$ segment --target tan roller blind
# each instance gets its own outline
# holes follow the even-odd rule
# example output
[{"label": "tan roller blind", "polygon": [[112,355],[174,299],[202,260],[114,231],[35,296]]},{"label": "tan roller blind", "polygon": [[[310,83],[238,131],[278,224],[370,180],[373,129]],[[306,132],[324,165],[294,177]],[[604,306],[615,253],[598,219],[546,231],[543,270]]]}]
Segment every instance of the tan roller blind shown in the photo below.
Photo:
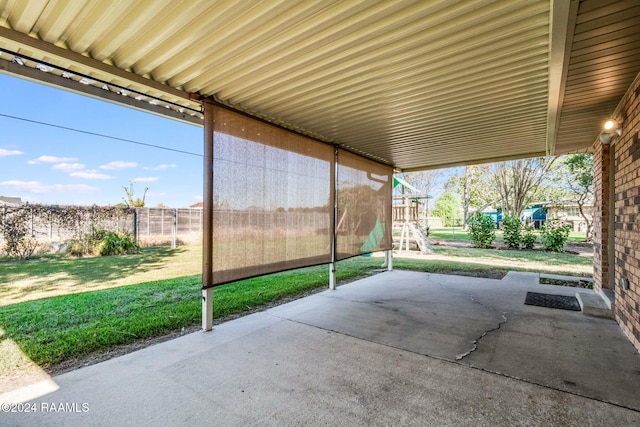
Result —
[{"label": "tan roller blind", "polygon": [[392,221],[391,210],[392,178],[392,168],[340,149],[338,155],[337,192],[338,213],[337,218],[336,251],[338,260],[365,253],[381,250],[392,249]]},{"label": "tan roller blind", "polygon": [[283,270],[330,262],[330,220],[333,209],[333,196],[330,179],[334,164],[334,148],[277,127],[216,106],[214,131],[213,242],[212,260],[214,285]]}]

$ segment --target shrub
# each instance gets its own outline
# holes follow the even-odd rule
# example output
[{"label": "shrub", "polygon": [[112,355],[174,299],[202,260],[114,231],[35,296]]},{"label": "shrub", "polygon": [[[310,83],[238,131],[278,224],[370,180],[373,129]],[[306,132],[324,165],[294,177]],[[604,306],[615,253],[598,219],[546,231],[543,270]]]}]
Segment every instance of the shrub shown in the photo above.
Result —
[{"label": "shrub", "polygon": [[103,256],[129,254],[140,252],[140,247],[135,241],[133,237],[130,233],[120,233],[104,230],[94,230],[91,234],[79,239],[71,240],[67,253],[74,256],[95,255]]},{"label": "shrub", "polygon": [[37,241],[32,233],[30,218],[32,218],[32,212],[26,209],[19,209],[5,208],[0,211],[0,230],[4,239],[5,243],[4,251],[8,257],[15,257],[24,260],[29,259],[34,253],[37,247]]},{"label": "shrub", "polygon": [[564,248],[564,245],[568,239],[569,234],[571,227],[570,225],[558,220],[548,220],[543,226],[541,232],[541,238],[544,250],[558,252],[562,252]]},{"label": "shrub", "polygon": [[530,225],[525,227],[521,237],[521,243],[524,249],[529,249],[529,250],[533,249],[535,244],[537,240],[537,237],[534,233],[535,228]]},{"label": "shrub", "polygon": [[489,248],[495,237],[495,224],[492,218],[477,211],[468,221],[469,228],[471,235],[471,239],[475,247],[480,248]]},{"label": "shrub", "polygon": [[94,251],[92,243],[89,238],[85,238],[81,239],[73,239],[68,242],[68,246],[66,252],[68,255],[80,257],[86,255],[93,255]]},{"label": "shrub", "polygon": [[102,235],[97,246],[97,251],[100,256],[130,254],[139,252],[140,248],[134,240],[131,234],[125,233],[106,232],[106,234]]},{"label": "shrub", "polygon": [[519,218],[515,216],[505,216],[503,220],[503,232],[504,240],[506,244],[509,248],[513,248],[518,249],[522,241],[521,230],[522,224]]}]

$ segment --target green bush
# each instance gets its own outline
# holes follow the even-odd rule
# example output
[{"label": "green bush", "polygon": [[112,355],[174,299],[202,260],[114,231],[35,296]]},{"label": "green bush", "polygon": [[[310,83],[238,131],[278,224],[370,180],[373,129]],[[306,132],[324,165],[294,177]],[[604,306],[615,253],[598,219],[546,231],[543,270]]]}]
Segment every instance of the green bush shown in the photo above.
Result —
[{"label": "green bush", "polygon": [[543,226],[541,230],[541,238],[544,250],[556,252],[562,252],[564,248],[564,245],[568,239],[571,228],[570,225],[558,220],[548,220]]},{"label": "green bush", "polygon": [[69,255],[79,257],[86,255],[93,255],[94,251],[93,246],[91,240],[87,238],[81,239],[73,239],[68,242],[68,246],[66,250],[66,254]]},{"label": "green bush", "polygon": [[495,224],[492,218],[479,212],[472,215],[468,222],[471,239],[475,247],[480,248],[489,248],[495,237]]},{"label": "green bush", "polygon": [[134,240],[131,234],[127,233],[123,233],[107,232],[99,241],[96,248],[99,255],[102,256],[130,254],[139,252],[140,248]]},{"label": "green bush", "polygon": [[140,248],[130,233],[120,233],[104,230],[94,230],[91,234],[80,239],[76,239],[69,242],[69,246],[66,253],[73,256],[96,255],[104,256],[115,255],[130,254],[139,252]]},{"label": "green bush", "polygon": [[504,240],[508,248],[512,248],[519,249],[522,239],[521,232],[522,224],[519,218],[515,216],[505,216],[503,220],[503,234]]},{"label": "green bush", "polygon": [[529,249],[529,250],[533,249],[535,244],[537,240],[537,236],[535,234],[535,230],[533,226],[529,225],[524,228],[524,231],[521,236],[521,243],[524,249]]}]

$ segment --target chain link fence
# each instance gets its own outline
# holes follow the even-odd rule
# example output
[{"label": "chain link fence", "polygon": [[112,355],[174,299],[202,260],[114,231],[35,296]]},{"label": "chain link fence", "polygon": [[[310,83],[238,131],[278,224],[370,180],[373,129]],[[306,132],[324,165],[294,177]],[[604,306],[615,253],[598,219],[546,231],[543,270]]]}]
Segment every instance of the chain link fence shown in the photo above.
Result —
[{"label": "chain link fence", "polygon": [[185,244],[197,244],[201,243],[202,217],[202,209],[186,208],[181,209],[155,208],[95,207],[26,205],[20,207],[4,206],[0,207],[0,253],[5,251],[12,235],[20,234],[36,243],[40,253],[57,252],[64,248],[64,242],[89,235],[96,230],[106,230],[120,233],[124,232],[132,234],[140,246],[149,246],[170,245],[174,247]]},{"label": "chain link fence", "polygon": [[133,232],[139,244],[143,246],[153,246],[170,244],[174,247],[183,244],[197,244],[201,243],[201,237],[203,213],[202,209],[186,208],[177,209],[159,208],[136,208],[135,212]]}]

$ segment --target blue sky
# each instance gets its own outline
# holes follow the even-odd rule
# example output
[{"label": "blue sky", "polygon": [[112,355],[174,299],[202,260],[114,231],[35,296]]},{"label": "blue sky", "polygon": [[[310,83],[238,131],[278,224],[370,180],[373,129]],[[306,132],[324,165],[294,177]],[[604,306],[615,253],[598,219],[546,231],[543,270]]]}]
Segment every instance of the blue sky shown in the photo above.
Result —
[{"label": "blue sky", "polygon": [[67,205],[114,205],[120,203],[125,195],[122,186],[129,186],[129,179],[134,181],[135,196],[141,196],[144,188],[148,187],[147,206],[155,206],[161,203],[171,207],[187,207],[202,200],[202,157],[184,154],[22,121],[2,116],[6,115],[68,127],[130,140],[202,154],[203,132],[201,127],[190,125],[10,76],[0,73],[0,195],[21,197],[24,202]]},{"label": "blue sky", "polygon": [[[203,155],[203,132],[202,128],[84,96],[6,75],[0,75],[0,196],[14,196],[30,203],[69,205],[114,205],[122,202],[125,195],[123,187],[134,181],[135,196],[140,197],[145,187],[149,188],[146,200],[148,206],[154,207],[161,203],[170,207],[187,207],[202,200],[202,157],[174,152],[37,124],[2,116],[7,115],[175,149]],[[443,170],[432,193],[434,199],[442,195],[444,182],[452,170]]]}]

